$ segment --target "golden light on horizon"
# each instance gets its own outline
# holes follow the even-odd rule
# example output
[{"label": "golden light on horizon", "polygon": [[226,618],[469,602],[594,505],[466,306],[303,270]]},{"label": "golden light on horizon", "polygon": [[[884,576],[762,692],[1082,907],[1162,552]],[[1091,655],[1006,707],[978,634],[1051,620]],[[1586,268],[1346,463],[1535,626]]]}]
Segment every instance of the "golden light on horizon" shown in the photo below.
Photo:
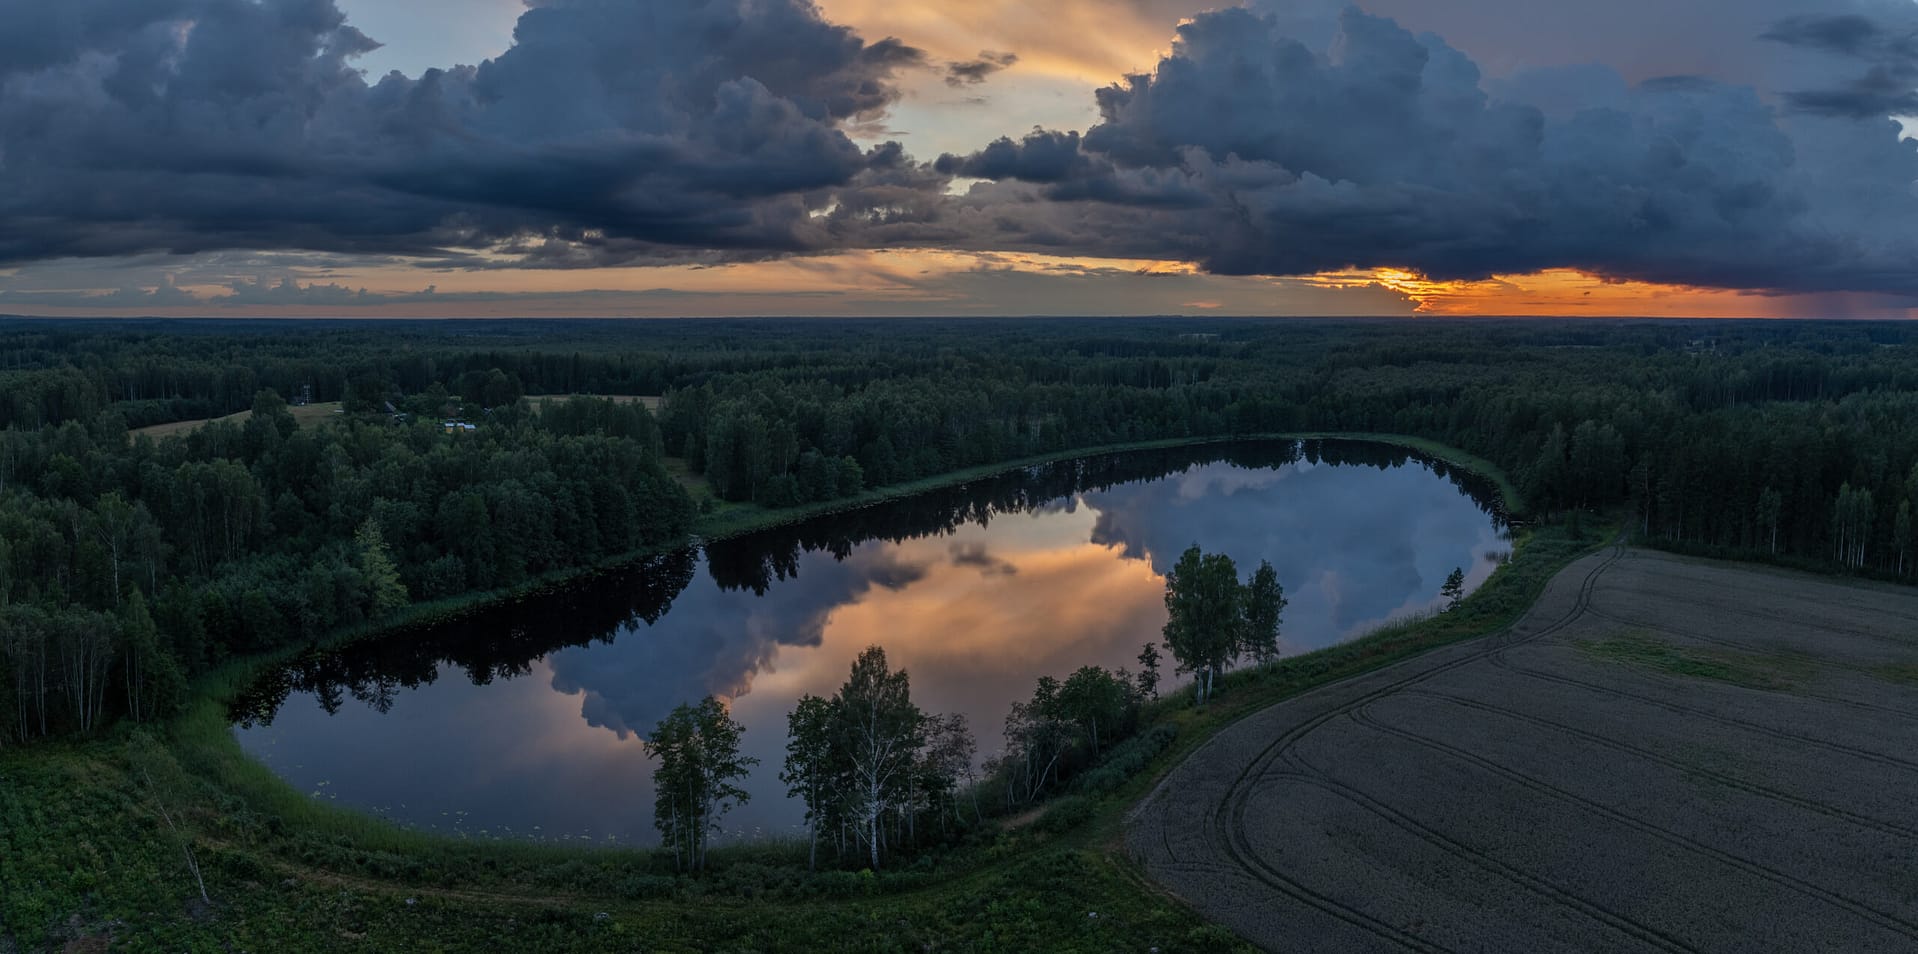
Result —
[{"label": "golden light on horizon", "polygon": [[1774,296],[1752,291],[1663,284],[1611,278],[1575,269],[1551,269],[1523,275],[1498,275],[1482,280],[1433,280],[1418,272],[1400,268],[1372,268],[1323,273],[1300,280],[1322,288],[1381,288],[1403,296],[1415,305],[1415,314],[1439,316],[1637,317],[1712,318],[1786,317],[1796,312],[1786,306],[1790,296]]},{"label": "golden light on horizon", "polygon": [[1914,318],[1905,301],[1886,296],[1789,294],[1619,280],[1570,268],[1465,281],[1438,280],[1403,266],[1348,269],[1296,277],[1214,275],[1192,261],[1090,257],[1019,251],[970,251],[904,247],[736,263],[563,269],[445,269],[418,260],[390,259],[358,267],[316,267],[293,261],[214,268],[202,265],[148,279],[138,290],[151,293],[156,285],[193,296],[182,303],[125,305],[112,299],[112,290],[65,283],[47,289],[74,297],[44,306],[19,308],[26,314],[181,317],[240,315],[255,317],[676,317],[1001,314],[1290,316],[1430,316],[1728,318],[1840,317]]}]

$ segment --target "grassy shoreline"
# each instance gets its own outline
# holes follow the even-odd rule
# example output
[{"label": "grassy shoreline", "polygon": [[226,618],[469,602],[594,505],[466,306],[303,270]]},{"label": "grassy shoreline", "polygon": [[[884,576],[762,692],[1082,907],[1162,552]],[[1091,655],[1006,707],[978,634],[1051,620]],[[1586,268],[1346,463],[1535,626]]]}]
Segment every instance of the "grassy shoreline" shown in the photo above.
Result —
[{"label": "grassy shoreline", "polygon": [[[1205,923],[1143,878],[1118,848],[1125,814],[1140,795],[1214,732],[1274,702],[1444,645],[1498,631],[1522,615],[1552,575],[1595,543],[1542,527],[1517,539],[1513,558],[1454,612],[1396,625],[1349,643],[1227,676],[1220,700],[1196,710],[1183,694],[1155,702],[1142,721],[1175,725],[1174,741],[1127,782],[1106,795],[1057,801],[1047,811],[1080,813],[1066,822],[983,834],[984,842],[916,869],[865,877],[838,871],[802,885],[779,881],[781,866],[803,871],[802,851],[788,844],[731,849],[710,882],[679,883],[661,873],[647,852],[547,843],[471,840],[413,829],[304,795],[240,749],[227,722],[227,700],[262,668],[305,647],[230,664],[196,684],[192,704],[154,740],[149,729],[122,726],[103,740],[0,751],[0,857],[27,857],[14,879],[0,870],[0,948],[122,934],[113,926],[153,917],[162,945],[477,949],[507,942],[535,949],[621,949],[642,941],[664,949],[804,950],[835,946],[856,935],[873,951],[939,946],[986,950],[1159,946],[1163,951],[1229,949],[1237,939]],[[1143,442],[1082,449],[958,472],[812,508],[718,514],[701,525],[702,536],[717,540],[1050,462],[1107,453],[1241,441],[1323,438],[1372,441],[1411,449],[1509,487],[1509,481],[1481,460],[1430,442],[1390,436],[1327,433]],[[330,645],[477,608],[617,565],[611,562],[503,593],[476,594],[409,608],[395,621],[335,633]],[[221,902],[212,915],[182,904],[182,846],[168,835],[153,805],[171,801],[187,824]],[[176,780],[159,787],[129,766],[140,759],[161,759]],[[97,798],[64,799],[75,786],[88,787]]]}]

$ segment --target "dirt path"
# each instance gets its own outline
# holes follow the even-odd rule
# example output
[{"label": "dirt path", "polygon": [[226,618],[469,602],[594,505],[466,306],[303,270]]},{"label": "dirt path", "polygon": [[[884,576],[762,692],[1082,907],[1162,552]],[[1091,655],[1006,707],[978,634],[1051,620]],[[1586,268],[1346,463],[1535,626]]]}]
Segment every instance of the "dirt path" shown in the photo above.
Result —
[{"label": "dirt path", "polygon": [[1568,567],[1510,632],[1428,654],[1262,711],[1218,735],[1172,773],[1137,809],[1127,828],[1127,850],[1152,877],[1205,914],[1271,950],[1584,951],[1918,950],[1918,683],[1918,593],[1615,549]]}]

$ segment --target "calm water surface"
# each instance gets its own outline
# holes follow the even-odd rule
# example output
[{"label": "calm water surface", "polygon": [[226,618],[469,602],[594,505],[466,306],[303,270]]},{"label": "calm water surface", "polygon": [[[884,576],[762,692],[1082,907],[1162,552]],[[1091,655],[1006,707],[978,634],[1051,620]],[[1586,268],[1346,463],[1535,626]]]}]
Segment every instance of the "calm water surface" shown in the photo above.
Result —
[{"label": "calm water surface", "polygon": [[1001,747],[1003,718],[1040,675],[1064,676],[1081,665],[1129,666],[1164,625],[1163,574],[1191,543],[1232,555],[1245,575],[1263,558],[1275,564],[1288,599],[1281,641],[1288,655],[1347,640],[1397,616],[1436,607],[1446,574],[1461,566],[1475,588],[1508,548],[1488,489],[1441,466],[1368,444],[1314,443],[1200,448],[1102,457],[1043,467],[673,555],[455,620],[304,658],[266,678],[235,704],[239,744],[301,790],[424,828],[495,836],[653,843],[651,770],[638,738],[676,705],[712,694],[731,701],[747,753],[762,760],[747,786],[754,798],[726,819],[737,835],[797,832],[802,810],[777,781],[788,713],[801,693],[832,694],[861,650],[876,643],[910,673],[914,698],[926,711],[965,713],[985,758]]}]

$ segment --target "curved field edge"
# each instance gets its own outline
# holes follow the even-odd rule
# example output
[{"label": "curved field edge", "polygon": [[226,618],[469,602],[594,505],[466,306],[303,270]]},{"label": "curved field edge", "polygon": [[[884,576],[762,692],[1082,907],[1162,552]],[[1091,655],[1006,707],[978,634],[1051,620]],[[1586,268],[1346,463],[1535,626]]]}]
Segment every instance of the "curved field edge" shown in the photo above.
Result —
[{"label": "curved field edge", "polygon": [[[1344,645],[1227,676],[1222,697],[1196,710],[1182,694],[1155,702],[1142,721],[1175,726],[1175,741],[1128,781],[1104,796],[1063,798],[1041,825],[985,831],[960,848],[893,873],[803,875],[803,845],[773,843],[727,849],[713,877],[693,884],[668,878],[648,853],[567,845],[467,841],[414,831],[302,795],[240,750],[227,725],[225,700],[274,656],[234,664],[199,684],[188,712],[161,728],[121,727],[105,740],[0,751],[0,896],[0,952],[103,939],[137,949],[209,946],[468,949],[510,942],[538,949],[620,949],[642,941],[661,950],[801,950],[829,948],[878,950],[1217,949],[1235,942],[1150,884],[1118,849],[1124,818],[1132,803],[1213,732],[1276,701],[1453,642],[1494,632],[1520,617],[1553,574],[1599,542],[1543,527],[1517,539],[1512,559],[1452,613],[1392,626]],[[1432,442],[1384,435],[1324,433],[1162,441],[1079,449],[889,488],[832,507],[773,512],[703,528],[709,538],[743,533],[1043,463],[1105,453],[1249,440],[1350,439],[1404,447],[1510,486],[1484,461]],[[485,594],[414,608],[402,620],[470,610],[511,594]],[[192,864],[203,874],[214,903],[200,904]],[[376,634],[368,629],[335,635],[335,642]]]}]

